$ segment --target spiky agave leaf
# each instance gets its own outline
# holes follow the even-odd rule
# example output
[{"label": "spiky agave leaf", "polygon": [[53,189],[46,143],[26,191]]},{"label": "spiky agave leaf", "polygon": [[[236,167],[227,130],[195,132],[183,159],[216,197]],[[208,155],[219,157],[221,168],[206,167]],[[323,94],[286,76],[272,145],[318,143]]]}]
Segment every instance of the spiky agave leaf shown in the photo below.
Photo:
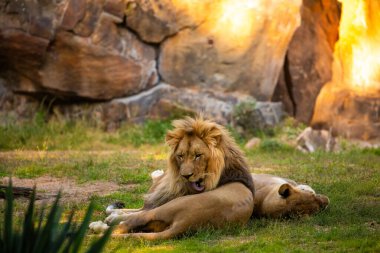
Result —
[{"label": "spiky agave leaf", "polygon": [[[36,240],[36,242],[33,248],[33,252],[37,253],[42,252],[48,252],[45,250],[48,250],[53,242],[53,235],[59,225],[59,220],[61,216],[62,212],[62,208],[59,206],[59,202],[61,194],[61,192],[59,192],[56,198],[52,207],[51,208],[46,221],[41,230],[38,234]],[[39,223],[42,223],[41,219]]]},{"label": "spiky agave leaf", "polygon": [[12,180],[10,177],[8,186],[6,190],[6,198],[4,218],[4,231],[2,236],[3,246],[3,251],[1,252],[8,253],[12,253],[13,251],[13,201],[12,184]]},{"label": "spiky agave leaf", "polygon": [[[61,227],[59,223],[63,212],[59,204],[61,193],[59,192],[52,206],[45,222],[44,221],[45,208],[43,207],[38,219],[38,225],[35,226],[36,221],[35,206],[34,202],[36,194],[36,188],[34,187],[27,210],[25,214],[22,230],[17,230],[13,228],[13,205],[12,182],[10,178],[9,185],[6,190],[6,208],[4,214],[4,230],[0,230],[0,252],[9,253],[15,253],[20,252],[24,253],[41,252],[47,253],[66,252],[78,252],[85,236],[94,208],[93,202],[90,204],[83,221],[78,228],[73,222],[74,211],[71,213],[67,222]],[[91,245],[87,252],[92,253],[101,252],[110,236],[112,230],[108,230],[105,234]]]},{"label": "spiky agave leaf", "polygon": [[19,252],[29,252],[28,248],[29,249],[33,249],[33,243],[35,242],[34,237],[35,237],[34,220],[34,205],[36,194],[36,187],[34,186],[31,197],[30,197],[27,211],[25,215],[23,226],[22,235],[21,233],[22,238]]}]

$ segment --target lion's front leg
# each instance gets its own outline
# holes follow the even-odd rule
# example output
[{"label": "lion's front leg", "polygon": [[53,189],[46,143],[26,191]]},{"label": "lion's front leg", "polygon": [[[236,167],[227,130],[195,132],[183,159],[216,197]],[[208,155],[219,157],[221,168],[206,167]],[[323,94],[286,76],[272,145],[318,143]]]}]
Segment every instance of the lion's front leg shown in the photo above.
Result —
[{"label": "lion's front leg", "polygon": [[138,210],[133,211],[135,212],[125,212],[122,210],[116,210],[110,214],[105,220],[105,223],[112,226],[115,225],[119,225],[120,223],[120,222],[128,220],[128,217],[129,219],[130,215],[137,214],[144,211]]},{"label": "lion's front leg", "polygon": [[136,212],[141,210],[141,208],[139,209],[128,209],[124,208],[125,206],[125,204],[121,202],[116,202],[112,204],[108,206],[107,205],[106,211],[105,211],[107,215],[109,215],[115,212],[122,213],[129,213]]}]

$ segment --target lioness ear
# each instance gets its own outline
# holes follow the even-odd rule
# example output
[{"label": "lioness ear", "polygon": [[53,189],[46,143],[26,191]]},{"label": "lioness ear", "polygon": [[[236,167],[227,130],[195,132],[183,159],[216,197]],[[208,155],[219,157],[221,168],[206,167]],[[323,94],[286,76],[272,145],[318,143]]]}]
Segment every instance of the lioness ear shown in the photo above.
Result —
[{"label": "lioness ear", "polygon": [[284,184],[282,184],[279,189],[278,191],[279,195],[283,197],[284,198],[285,198],[289,197],[291,193],[291,189],[292,189],[290,185],[286,183]]}]

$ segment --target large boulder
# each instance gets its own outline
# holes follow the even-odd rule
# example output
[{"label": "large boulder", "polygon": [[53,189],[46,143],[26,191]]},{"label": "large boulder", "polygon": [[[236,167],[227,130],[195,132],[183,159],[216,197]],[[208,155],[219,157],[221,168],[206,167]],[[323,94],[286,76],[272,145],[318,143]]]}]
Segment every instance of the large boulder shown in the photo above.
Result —
[{"label": "large boulder", "polygon": [[[153,88],[140,94],[126,98],[115,99],[103,106],[103,121],[106,122],[107,129],[111,129],[124,121],[140,122],[148,118],[164,118],[175,115],[182,114],[195,115],[201,112],[204,116],[209,117],[224,125],[236,122],[235,117],[235,109],[239,106],[245,104],[250,105],[249,101],[254,101],[253,97],[236,93],[222,93],[210,90],[199,92],[186,88],[178,88],[174,86],[162,83]],[[263,102],[256,102],[249,110],[250,113],[245,113],[244,117],[256,116],[255,126],[245,124],[245,122],[241,122],[235,126],[244,128],[251,127],[255,127],[255,129],[262,129],[275,126],[281,121],[283,113],[281,103]],[[242,113],[238,116],[243,116]]]},{"label": "large boulder", "polygon": [[210,4],[215,4],[213,0],[193,1],[152,0],[142,0],[138,1],[132,0],[126,0],[126,23],[127,27],[135,31],[140,37],[144,41],[152,43],[159,43],[168,37],[174,35],[181,30],[185,28],[196,27],[200,25],[206,18],[210,9]]},{"label": "large boulder", "polygon": [[315,105],[316,109],[312,119],[312,127],[319,129],[332,129],[333,134],[352,139],[371,140],[375,140],[380,141],[380,118],[379,114],[380,108],[380,92],[375,96],[365,96],[358,94],[354,91],[349,89],[343,89],[337,86],[335,82],[330,82],[323,87]]},{"label": "large boulder", "polygon": [[119,25],[123,20],[124,1],[120,0],[106,1],[64,0],[57,3],[53,1],[33,2],[13,1],[0,5],[0,22],[0,39],[0,74],[6,81],[13,91],[24,93],[49,94],[64,100],[73,99],[108,100],[113,98],[136,94],[158,83],[158,75],[156,69],[156,52],[154,48],[139,41],[135,35]]},{"label": "large boulder", "polygon": [[[119,98],[106,102],[98,103],[85,106],[76,104],[63,106],[58,104],[53,106],[52,110],[55,116],[75,119],[75,117],[84,118],[101,124],[106,130],[113,130],[117,128],[124,122],[134,122],[139,123],[143,122],[147,119],[160,119],[186,115],[196,115],[201,112],[206,117],[211,118],[224,125],[236,122],[236,118],[235,109],[241,105],[250,105],[254,100],[251,96],[234,93],[227,94],[209,90],[201,92],[185,88],[180,88],[164,83],[160,83],[154,87],[138,94],[124,98]],[[244,122],[237,123],[236,127],[244,128],[249,127],[253,127],[257,129],[272,127],[280,122],[283,114],[280,103],[264,102],[255,102],[252,106],[248,108],[249,113],[244,112],[239,114],[239,116],[249,117],[255,114],[255,126],[249,125]]]},{"label": "large boulder", "polygon": [[337,0],[305,0],[301,10],[302,24],[296,31],[291,41],[287,52],[284,66],[272,100],[277,101],[282,101],[287,112],[302,122],[309,123],[311,119],[316,99],[320,91],[324,84],[331,80],[332,76],[332,66],[334,45],[338,38],[338,30],[340,15],[340,6]]},{"label": "large boulder", "polygon": [[145,1],[129,1],[127,9],[127,25],[132,29],[144,40],[150,42],[160,42],[159,71],[163,80],[178,87],[192,87],[213,89],[221,92],[230,91],[237,91],[252,95],[260,100],[269,100],[275,87],[283,62],[286,49],[294,31],[300,22],[299,9],[301,5],[301,0],[261,0],[254,3],[246,1],[219,0],[215,1],[160,1],[147,0]]}]

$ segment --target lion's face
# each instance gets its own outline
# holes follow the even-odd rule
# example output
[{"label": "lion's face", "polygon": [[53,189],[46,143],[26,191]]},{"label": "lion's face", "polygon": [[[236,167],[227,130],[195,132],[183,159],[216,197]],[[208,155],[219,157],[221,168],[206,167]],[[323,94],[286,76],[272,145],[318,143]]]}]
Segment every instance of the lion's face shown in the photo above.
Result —
[{"label": "lion's face", "polygon": [[269,198],[265,200],[265,203],[263,203],[263,213],[270,217],[287,217],[309,215],[314,214],[323,210],[328,206],[329,200],[326,196],[322,195],[316,194],[312,191],[306,190],[293,186],[289,184],[282,184],[279,188],[277,193]]},{"label": "lion's face", "polygon": [[225,152],[222,148],[226,146],[233,148],[233,144],[228,133],[222,126],[210,121],[199,119],[186,118],[183,120],[178,120],[173,123],[174,129],[168,132],[166,136],[166,142],[171,148],[171,152],[169,160],[169,167],[167,171],[167,182],[170,186],[171,192],[176,192],[180,195],[192,194],[215,189],[218,183],[225,166]]},{"label": "lion's face", "polygon": [[205,190],[205,183],[207,180],[207,170],[208,164],[210,157],[210,150],[206,144],[198,137],[195,135],[185,135],[179,143],[177,149],[173,153],[171,158],[175,164],[181,179],[185,181],[191,192],[201,192]]}]

